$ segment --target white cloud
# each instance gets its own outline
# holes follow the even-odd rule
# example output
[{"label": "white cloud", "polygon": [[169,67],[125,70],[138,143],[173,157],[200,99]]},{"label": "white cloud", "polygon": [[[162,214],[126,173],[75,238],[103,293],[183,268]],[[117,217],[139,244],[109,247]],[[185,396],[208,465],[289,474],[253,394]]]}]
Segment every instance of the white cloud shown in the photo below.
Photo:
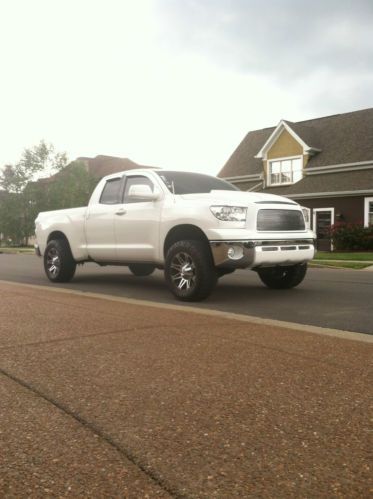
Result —
[{"label": "white cloud", "polygon": [[[129,157],[138,163],[216,173],[248,130],[274,125],[282,118],[297,120],[371,105],[372,73],[365,63],[364,55],[373,47],[363,23],[358,32],[344,19],[328,30],[328,39],[317,40],[317,26],[321,34],[328,23],[323,10],[318,18],[315,4],[312,20],[314,31],[308,29],[306,20],[284,34],[284,29],[268,31],[255,10],[249,11],[246,2],[180,2],[116,0],[63,0],[15,0],[0,3],[0,55],[3,76],[0,81],[0,164],[16,161],[24,147],[33,145],[43,138],[55,144],[56,148],[67,151],[71,158],[82,155],[110,154]],[[266,13],[267,26],[291,26],[297,14],[285,8],[278,19],[271,17],[269,7]],[[343,66],[343,61],[350,61],[357,46],[361,50],[354,70]],[[338,54],[338,60],[329,63],[330,54]],[[324,49],[329,54],[327,59],[320,56]],[[304,33],[298,41],[294,36]]]}]

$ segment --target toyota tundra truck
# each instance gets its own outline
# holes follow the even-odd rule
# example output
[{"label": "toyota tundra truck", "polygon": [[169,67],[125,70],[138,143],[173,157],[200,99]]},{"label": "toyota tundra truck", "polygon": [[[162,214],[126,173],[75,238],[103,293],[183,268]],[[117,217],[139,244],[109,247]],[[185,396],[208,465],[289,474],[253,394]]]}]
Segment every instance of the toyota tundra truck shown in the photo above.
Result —
[{"label": "toyota tundra truck", "polygon": [[241,191],[227,181],[203,174],[155,169],[137,169],[105,176],[95,188],[87,207],[41,212],[36,219],[36,253],[43,258],[46,276],[54,283],[71,281],[78,264],[94,262],[101,266],[110,265],[127,266],[135,276],[148,276],[156,269],[163,269],[167,285],[177,299],[187,301],[204,300],[213,290],[219,277],[239,269],[252,269],[267,287],[279,289],[293,288],[302,282],[306,274],[307,264],[314,256],[314,234],[308,226],[303,208],[292,200],[276,195]]}]

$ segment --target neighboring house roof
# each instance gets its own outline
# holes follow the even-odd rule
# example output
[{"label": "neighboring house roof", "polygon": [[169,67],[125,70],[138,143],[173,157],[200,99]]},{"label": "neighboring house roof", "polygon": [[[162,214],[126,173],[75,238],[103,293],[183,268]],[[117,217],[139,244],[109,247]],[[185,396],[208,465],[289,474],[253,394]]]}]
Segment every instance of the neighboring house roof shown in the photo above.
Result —
[{"label": "neighboring house roof", "polygon": [[311,125],[307,125],[306,122],[301,122],[297,123],[295,122],[285,121],[292,130],[311,148],[318,152],[322,151],[322,143],[320,140],[319,133],[317,129]]},{"label": "neighboring house roof", "polygon": [[[373,161],[373,108],[369,109],[293,123],[289,121],[284,121],[299,137],[305,143],[312,148],[321,150],[309,158],[306,170],[310,170],[315,167]],[[233,153],[217,176],[225,178],[263,173],[263,163],[261,159],[255,157],[269,139],[277,127],[273,127],[249,132]]]},{"label": "neighboring house roof", "polygon": [[[83,163],[91,174],[99,180],[105,176],[124,171],[141,168],[147,169],[152,168],[154,169],[158,167],[140,165],[127,158],[114,157],[112,156],[99,155],[93,158],[85,157],[79,157],[67,166],[73,166],[74,163]],[[51,176],[38,179],[37,182],[47,184],[53,182],[55,178],[64,173],[61,171]]]},{"label": "neighboring house roof", "polygon": [[[312,175],[307,175],[297,183],[290,185],[271,187],[264,189],[265,192],[284,196],[295,197],[315,197],[332,193],[340,195],[358,195],[362,193],[373,192],[373,169],[363,170]],[[256,190],[263,190],[259,186]]]},{"label": "neighboring house roof", "polygon": [[[255,157],[261,159],[265,159],[266,155],[279,138],[283,131],[287,131],[299,144],[303,149],[303,154],[313,154],[316,152],[320,152],[319,148],[312,144],[318,143],[317,137],[315,132],[312,128],[296,123],[289,122],[284,120],[281,120]],[[296,127],[297,132],[294,131]]]},{"label": "neighboring house roof", "polygon": [[151,166],[146,166],[138,164],[127,158],[114,157],[112,156],[99,155],[93,158],[85,157],[80,157],[75,160],[80,161],[86,164],[88,169],[91,174],[99,179],[107,175],[127,170],[142,168],[156,168]]},{"label": "neighboring house roof", "polygon": [[218,177],[232,177],[258,173],[259,174],[263,172],[263,163],[261,159],[255,157],[258,152],[269,138],[275,129],[275,127],[253,131],[249,132],[236,149],[218,175]]}]

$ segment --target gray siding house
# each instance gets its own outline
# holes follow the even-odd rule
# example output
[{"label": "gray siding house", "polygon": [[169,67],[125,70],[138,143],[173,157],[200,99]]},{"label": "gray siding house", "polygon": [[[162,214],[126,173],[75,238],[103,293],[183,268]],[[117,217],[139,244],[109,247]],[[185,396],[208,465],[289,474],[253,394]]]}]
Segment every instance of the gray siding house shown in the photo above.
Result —
[{"label": "gray siding house", "polygon": [[308,209],[311,225],[318,235],[318,249],[331,250],[329,227],[338,222],[361,223],[366,226],[373,225],[373,108],[364,110],[314,119],[295,123],[283,120],[275,127],[249,132],[233,153],[218,175],[234,184],[242,190],[272,193],[288,197],[295,200]]}]

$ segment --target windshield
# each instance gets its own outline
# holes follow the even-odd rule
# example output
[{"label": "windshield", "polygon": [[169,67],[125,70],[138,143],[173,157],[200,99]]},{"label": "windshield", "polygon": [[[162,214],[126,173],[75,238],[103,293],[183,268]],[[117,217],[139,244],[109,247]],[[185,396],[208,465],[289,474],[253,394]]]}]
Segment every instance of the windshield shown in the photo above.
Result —
[{"label": "windshield", "polygon": [[222,190],[235,191],[240,190],[228,182],[208,175],[194,173],[171,171],[165,171],[161,170],[156,172],[157,174],[162,180],[170,191],[175,194],[209,193],[213,190]]}]

